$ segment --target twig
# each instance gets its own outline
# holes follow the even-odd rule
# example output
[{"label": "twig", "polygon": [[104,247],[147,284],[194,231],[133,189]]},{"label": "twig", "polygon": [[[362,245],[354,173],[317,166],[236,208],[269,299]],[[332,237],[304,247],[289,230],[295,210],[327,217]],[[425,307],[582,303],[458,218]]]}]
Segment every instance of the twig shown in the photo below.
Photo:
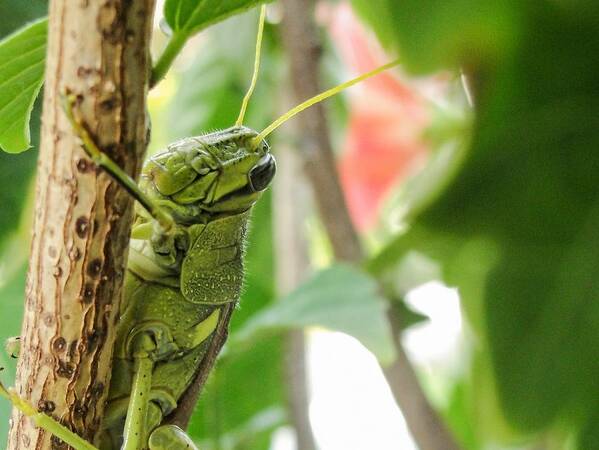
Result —
[{"label": "twig", "polygon": [[[309,267],[309,259],[307,254],[303,230],[301,224],[307,208],[305,197],[306,183],[302,176],[299,157],[288,149],[282,149],[278,153],[279,168],[273,191],[275,211],[274,215],[277,270],[277,289],[279,294],[286,294],[296,288],[305,276]],[[286,334],[286,353],[285,364],[287,395],[291,422],[296,432],[296,449],[301,450],[316,450],[315,440],[309,420],[309,405],[308,384],[306,368],[305,336],[303,330],[292,330]]]},{"label": "twig", "polygon": [[[319,104],[310,113],[298,117],[302,127],[304,137],[301,148],[307,176],[311,183],[320,214],[337,259],[360,265],[364,259],[364,253],[356,231],[351,221],[337,174],[327,123],[323,106]],[[455,450],[459,448],[443,422],[427,400],[401,344],[400,335],[393,316],[389,315],[392,328],[394,332],[397,357],[393,364],[383,370],[397,403],[402,410],[408,427],[421,450]],[[285,11],[282,29],[282,35],[290,60],[290,70],[295,95],[298,101],[314,96],[320,91],[318,78],[321,47],[315,25],[312,19],[313,0],[283,0]]]},{"label": "twig", "polygon": [[[336,175],[336,164],[329,136],[325,113],[322,104],[315,104],[309,113],[297,117],[302,127],[303,140],[301,149],[305,172],[315,192],[317,206],[337,258],[345,261],[358,262],[364,258],[357,234],[351,222],[343,193]],[[319,93],[318,71],[321,49],[314,26],[311,21],[312,1],[304,0],[284,0],[285,15],[282,30],[282,36],[290,59],[293,89],[298,102]]]},{"label": "twig", "polygon": [[426,397],[419,384],[418,378],[399,340],[401,333],[401,328],[395,311],[390,310],[388,314],[389,319],[395,339],[396,358],[390,366],[383,368],[383,372],[393,393],[397,403],[402,411],[411,434],[421,450],[458,450],[459,448],[453,437]]}]

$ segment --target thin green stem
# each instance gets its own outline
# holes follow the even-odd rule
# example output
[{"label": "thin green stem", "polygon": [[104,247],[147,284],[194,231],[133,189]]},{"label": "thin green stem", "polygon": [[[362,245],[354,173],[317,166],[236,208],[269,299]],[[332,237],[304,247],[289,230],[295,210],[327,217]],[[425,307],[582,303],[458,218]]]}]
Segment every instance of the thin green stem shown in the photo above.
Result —
[{"label": "thin green stem", "polygon": [[266,13],[266,5],[263,4],[260,11],[260,15],[255,50],[255,56],[253,73],[250,85],[246,94],[243,100],[239,115],[235,124],[237,126],[241,126],[246,112],[249,101],[254,91],[257,82],[260,64],[262,40]]},{"label": "thin green stem", "polygon": [[150,88],[153,88],[166,74],[170,68],[173,62],[187,41],[190,33],[184,29],[175,32],[171,37],[167,45],[152,70],[150,81]]},{"label": "thin green stem", "polygon": [[70,430],[50,416],[37,411],[33,406],[23,399],[18,396],[14,391],[5,389],[0,382],[0,396],[4,397],[10,401],[14,407],[21,411],[24,415],[31,418],[37,426],[51,433],[76,450],[98,450],[98,449],[75,433]]},{"label": "thin green stem", "polygon": [[251,140],[251,145],[254,149],[261,143],[263,139],[285,122],[311,106],[324,100],[366,79],[374,76],[382,72],[399,64],[399,60],[395,60],[346,82],[340,84],[317,95],[308,99],[290,110],[278,118],[255,137]]}]

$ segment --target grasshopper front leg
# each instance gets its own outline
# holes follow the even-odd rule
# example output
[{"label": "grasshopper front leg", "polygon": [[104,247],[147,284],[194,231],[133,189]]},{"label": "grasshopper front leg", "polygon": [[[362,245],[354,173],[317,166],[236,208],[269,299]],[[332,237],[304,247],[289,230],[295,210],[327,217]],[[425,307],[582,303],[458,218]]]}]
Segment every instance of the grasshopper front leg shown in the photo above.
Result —
[{"label": "grasshopper front leg", "polygon": [[63,97],[63,106],[65,113],[75,132],[82,141],[84,150],[94,163],[101,167],[105,170],[142,205],[159,224],[166,233],[174,227],[174,221],[171,215],[153,201],[141,190],[133,179],[100,149],[91,136],[82,120],[75,112],[75,106],[77,102],[77,97],[68,91]]}]

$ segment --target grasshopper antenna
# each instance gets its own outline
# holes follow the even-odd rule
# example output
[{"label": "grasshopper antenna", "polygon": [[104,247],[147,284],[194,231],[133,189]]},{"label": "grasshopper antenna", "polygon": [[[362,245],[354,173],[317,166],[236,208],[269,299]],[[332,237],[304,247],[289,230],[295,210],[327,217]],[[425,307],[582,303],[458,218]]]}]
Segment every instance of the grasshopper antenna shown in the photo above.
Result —
[{"label": "grasshopper antenna", "polygon": [[255,50],[254,69],[250,85],[246,94],[243,99],[239,115],[235,123],[236,126],[241,126],[246,112],[249,101],[254,91],[257,81],[260,66],[261,52],[263,34],[266,12],[266,5],[262,4],[260,11],[260,15]]},{"label": "grasshopper antenna", "polygon": [[293,117],[311,106],[320,102],[364,80],[372,77],[382,72],[399,64],[400,60],[395,60],[366,73],[363,74],[353,79],[340,84],[321,93],[303,102],[290,110],[278,118],[251,140],[251,147],[255,148],[261,143],[264,138],[270,134],[281,125]]}]

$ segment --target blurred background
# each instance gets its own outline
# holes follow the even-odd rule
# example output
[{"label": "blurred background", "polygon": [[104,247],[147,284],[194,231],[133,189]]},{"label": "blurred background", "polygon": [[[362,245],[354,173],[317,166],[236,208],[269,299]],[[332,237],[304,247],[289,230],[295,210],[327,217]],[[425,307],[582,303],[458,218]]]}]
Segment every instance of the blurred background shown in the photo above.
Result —
[{"label": "blurred background", "polygon": [[[305,36],[318,48],[320,91],[400,57],[400,65],[326,102],[325,137],[330,144],[349,215],[364,251],[358,259],[339,256],[318,207],[319,187],[312,176],[306,149],[322,142],[306,130],[307,119],[292,119],[269,138],[280,169],[273,187],[255,209],[247,249],[246,284],[241,304],[233,319],[231,337],[197,407],[189,431],[203,450],[306,450],[427,449],[408,424],[420,422],[411,408],[400,410],[402,392],[392,374],[404,348],[423,392],[456,443],[445,447],[469,450],[599,450],[599,79],[599,9],[593,1],[354,0],[317,2],[308,15],[317,27]],[[203,31],[187,45],[166,79],[151,91],[152,144],[148,152],[155,153],[175,139],[231,126],[251,75],[257,20],[256,9]],[[0,339],[19,334],[27,260],[40,107],[36,106],[31,124],[34,149],[18,155],[0,155]],[[310,75],[310,60],[298,68],[286,25],[284,1],[269,4],[260,79],[244,123],[258,131],[298,102],[297,81]],[[0,4],[0,36],[6,36],[30,20],[46,15],[47,3],[41,0],[3,0]],[[157,56],[168,39],[158,4],[153,52]],[[13,385],[15,361],[0,350],[1,379]],[[0,403],[0,442],[5,441],[10,410],[5,402]]]}]

